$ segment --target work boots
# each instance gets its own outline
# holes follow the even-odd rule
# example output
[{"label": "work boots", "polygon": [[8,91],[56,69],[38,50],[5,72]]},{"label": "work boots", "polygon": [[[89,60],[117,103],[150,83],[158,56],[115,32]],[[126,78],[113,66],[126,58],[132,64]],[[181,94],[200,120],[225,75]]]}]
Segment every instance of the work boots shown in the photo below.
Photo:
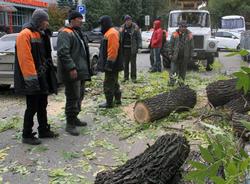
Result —
[{"label": "work boots", "polygon": [[122,104],[121,99],[121,92],[119,92],[115,94],[115,104],[117,105],[121,105]]},{"label": "work boots", "polygon": [[79,132],[76,127],[76,118],[67,118],[66,126],[65,131],[69,133],[71,135],[75,136],[79,136],[80,133]]},{"label": "work boots", "polygon": [[50,130],[50,125],[46,125],[48,126],[42,128],[38,128],[39,136],[39,138],[55,138],[59,136],[60,135]]},{"label": "work boots", "polygon": [[99,108],[113,108],[113,96],[109,95],[105,95],[106,99],[106,102],[103,103],[99,105]]},{"label": "work boots", "polygon": [[31,133],[30,135],[24,135],[23,133],[22,143],[28,144],[31,145],[38,145],[42,143],[40,139],[36,137],[35,138],[36,132],[33,132],[35,133]]}]

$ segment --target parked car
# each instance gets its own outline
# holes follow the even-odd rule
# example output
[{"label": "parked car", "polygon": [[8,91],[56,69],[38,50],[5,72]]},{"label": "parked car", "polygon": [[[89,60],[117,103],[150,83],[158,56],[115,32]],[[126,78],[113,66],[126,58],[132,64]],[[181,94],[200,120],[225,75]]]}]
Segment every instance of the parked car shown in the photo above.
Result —
[{"label": "parked car", "polygon": [[141,32],[142,42],[142,49],[149,49],[150,42],[152,35],[153,31],[143,31]]},{"label": "parked car", "polygon": [[[10,86],[14,84],[14,66],[15,48],[15,44],[16,38],[18,34],[16,33],[12,33],[14,34],[7,34],[0,38],[0,88],[4,88],[6,89],[10,87]],[[97,72],[97,63],[99,55],[99,48],[90,46],[90,53],[91,69],[95,75]],[[52,59],[55,66],[57,66],[57,39],[58,33],[54,32],[51,38],[52,52]]]},{"label": "parked car", "polygon": [[103,38],[103,33],[102,35],[101,28],[100,27],[93,29],[94,30],[84,32],[85,36],[86,35],[89,42],[95,42],[100,43]]},{"label": "parked car", "polygon": [[221,49],[238,49],[236,50],[240,49],[240,34],[235,32],[221,31],[217,31],[219,32],[215,32],[215,37],[218,42],[218,47],[216,48]]}]

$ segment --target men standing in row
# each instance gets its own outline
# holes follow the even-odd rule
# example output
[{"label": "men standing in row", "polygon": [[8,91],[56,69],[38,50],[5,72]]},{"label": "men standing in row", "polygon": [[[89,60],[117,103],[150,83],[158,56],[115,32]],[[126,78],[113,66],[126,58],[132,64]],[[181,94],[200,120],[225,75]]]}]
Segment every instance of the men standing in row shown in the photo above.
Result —
[{"label": "men standing in row", "polygon": [[24,120],[22,138],[22,142],[27,144],[36,145],[41,144],[41,141],[35,135],[32,130],[34,123],[34,115],[37,114],[39,138],[53,138],[59,136],[51,131],[48,122],[47,115],[48,95],[57,92],[57,82],[54,67],[52,61],[51,52],[50,37],[51,35],[48,29],[49,21],[48,23],[49,18],[48,13],[41,9],[36,9],[32,15],[31,22],[24,25],[24,29],[18,34],[16,41],[14,83],[15,90],[17,94],[21,94],[26,96],[26,108],[24,116]]},{"label": "men standing in row", "polygon": [[89,52],[88,46],[81,31],[81,28],[83,17],[78,11],[73,11],[69,13],[68,21],[69,19],[69,26],[64,27],[58,36],[58,40],[57,44],[58,50],[57,49],[58,59],[58,71],[59,75],[63,82],[65,86],[66,104],[65,110],[66,118],[66,130],[70,135],[78,136],[79,132],[76,128],[76,126],[86,126],[87,123],[79,120],[78,115],[81,110],[81,105],[84,95],[85,88],[84,86],[85,82],[91,79],[90,61]]},{"label": "men standing in row", "polygon": [[185,79],[187,69],[187,65],[189,62],[191,58],[193,51],[194,46],[192,33],[187,29],[187,25],[185,21],[181,21],[179,24],[179,29],[176,30],[173,34],[170,41],[169,48],[169,56],[171,60],[171,66],[170,81],[169,85],[174,85],[175,83],[175,76],[176,76],[183,82]]},{"label": "men standing in row", "polygon": [[139,28],[136,24],[137,23],[132,22],[132,20],[131,16],[127,15],[124,18],[125,23],[123,25],[122,24],[120,29],[121,37],[121,47],[123,51],[124,63],[124,81],[130,80],[129,79],[129,63],[131,63],[131,78],[133,82],[136,82],[137,73],[136,64],[136,58],[138,51],[139,47],[140,49],[142,45],[142,41],[141,34]]},{"label": "men standing in row", "polygon": [[151,72],[161,72],[161,59],[160,54],[162,46],[163,32],[162,27],[161,29],[161,24],[160,20],[156,20],[155,22],[154,20],[154,26],[153,24],[154,31],[151,38],[150,45],[151,50],[152,48],[151,55],[151,62],[153,65],[150,71]]},{"label": "men standing in row", "polygon": [[120,87],[118,82],[119,70],[120,72],[123,68],[123,61],[121,58],[121,52],[119,40],[119,33],[113,26],[112,21],[110,16],[102,16],[99,21],[101,26],[101,32],[103,33],[104,37],[101,43],[100,48],[100,56],[98,64],[98,69],[103,72],[105,72],[105,77],[104,82],[103,84],[106,101],[105,103],[99,105],[100,108],[112,108],[113,106],[113,99],[115,96],[115,104],[117,105],[121,104],[121,94]]}]

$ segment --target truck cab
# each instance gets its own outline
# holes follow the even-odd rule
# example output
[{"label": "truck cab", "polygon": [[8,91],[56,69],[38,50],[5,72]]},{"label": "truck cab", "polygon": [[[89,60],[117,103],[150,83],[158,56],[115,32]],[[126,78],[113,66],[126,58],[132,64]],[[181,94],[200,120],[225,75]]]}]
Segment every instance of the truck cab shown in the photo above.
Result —
[{"label": "truck cab", "polygon": [[[192,32],[194,41],[194,53],[192,61],[205,60],[207,60],[207,66],[212,64],[214,61],[214,57],[218,57],[217,46],[217,41],[211,35],[211,24],[210,15],[208,11],[204,10],[174,10],[169,13],[168,26],[168,31],[169,35],[171,35],[178,29],[179,22],[185,20],[187,23],[188,29]],[[167,40],[170,40],[171,36],[169,36]]]},{"label": "truck cab", "polygon": [[219,31],[223,31],[236,32],[240,33],[246,31],[246,27],[245,24],[246,26],[245,20],[243,16],[235,15],[228,15],[230,16],[225,16],[221,17],[220,23],[220,27]]}]

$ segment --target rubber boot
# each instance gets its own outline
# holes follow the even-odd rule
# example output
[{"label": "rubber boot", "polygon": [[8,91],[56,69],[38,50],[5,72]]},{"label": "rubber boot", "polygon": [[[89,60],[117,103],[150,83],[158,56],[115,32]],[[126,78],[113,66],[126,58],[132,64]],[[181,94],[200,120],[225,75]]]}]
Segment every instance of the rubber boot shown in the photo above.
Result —
[{"label": "rubber boot", "polygon": [[115,94],[115,104],[117,105],[121,105],[122,104],[121,99],[121,92],[119,92]]},{"label": "rubber boot", "polygon": [[113,96],[109,95],[105,95],[106,99],[106,102],[103,103],[99,105],[99,108],[113,108]]}]

